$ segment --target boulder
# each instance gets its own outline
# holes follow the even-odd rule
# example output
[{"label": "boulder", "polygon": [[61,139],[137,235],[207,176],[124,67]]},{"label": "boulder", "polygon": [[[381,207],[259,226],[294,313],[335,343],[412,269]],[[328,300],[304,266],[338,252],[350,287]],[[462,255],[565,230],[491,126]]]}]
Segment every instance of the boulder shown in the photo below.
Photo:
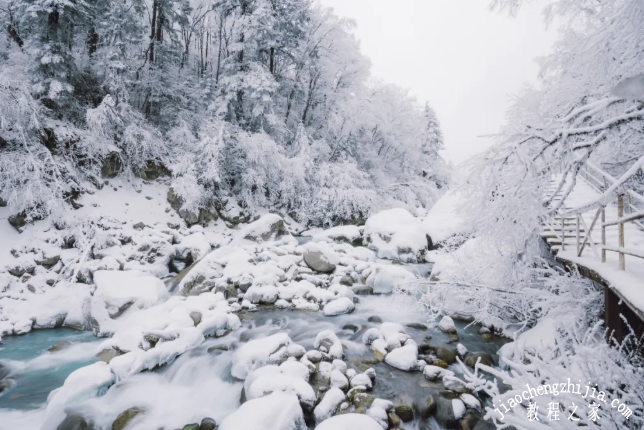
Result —
[{"label": "boulder", "polygon": [[456,360],[456,352],[453,351],[447,348],[440,346],[435,348],[435,354],[438,359],[450,364],[454,363]]},{"label": "boulder", "polygon": [[215,420],[211,418],[204,418],[201,422],[199,426],[199,430],[216,430],[217,426],[217,424]]},{"label": "boulder", "polygon": [[118,416],[115,420],[112,425],[111,430],[122,430],[138,415],[143,412],[143,410],[135,407],[127,409],[120,414]]},{"label": "boulder", "polygon": [[277,214],[268,213],[262,216],[257,220],[242,228],[236,236],[236,240],[245,240],[259,243],[277,240],[285,236],[290,236],[290,234],[285,227],[284,220]]},{"label": "boulder", "polygon": [[68,341],[61,341],[54,344],[46,350],[49,352],[57,352],[62,350],[65,349],[71,345],[72,345],[72,343]]},{"label": "boulder", "polygon": [[417,405],[417,409],[422,419],[427,419],[431,416],[436,412],[437,405],[434,396],[430,394],[421,402]]},{"label": "boulder", "polygon": [[82,416],[74,415],[68,415],[58,426],[56,429],[59,430],[95,430],[95,427],[86,421]]},{"label": "boulder", "polygon": [[405,404],[401,405],[399,405],[394,407],[395,412],[398,417],[404,422],[409,422],[413,420],[413,415],[414,417],[412,406]]},{"label": "boulder", "polygon": [[483,352],[479,352],[473,353],[467,355],[465,359],[465,364],[470,367],[474,368],[477,361],[481,364],[489,366],[493,366],[494,362],[490,354]]},{"label": "boulder", "polygon": [[328,261],[323,253],[318,251],[308,251],[303,255],[304,260],[308,267],[317,272],[322,273],[330,273],[334,271],[336,267],[336,265]]}]

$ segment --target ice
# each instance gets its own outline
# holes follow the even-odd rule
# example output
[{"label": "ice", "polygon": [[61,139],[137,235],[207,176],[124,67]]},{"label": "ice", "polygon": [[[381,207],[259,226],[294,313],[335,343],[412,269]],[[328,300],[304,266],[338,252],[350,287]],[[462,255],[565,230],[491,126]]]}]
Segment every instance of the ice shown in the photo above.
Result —
[{"label": "ice", "polygon": [[268,425],[273,430],[306,430],[306,426],[301,408],[299,404],[298,399],[295,395],[276,391],[269,395],[251,400],[243,404],[238,410],[226,417],[220,425],[218,430],[266,430]]}]

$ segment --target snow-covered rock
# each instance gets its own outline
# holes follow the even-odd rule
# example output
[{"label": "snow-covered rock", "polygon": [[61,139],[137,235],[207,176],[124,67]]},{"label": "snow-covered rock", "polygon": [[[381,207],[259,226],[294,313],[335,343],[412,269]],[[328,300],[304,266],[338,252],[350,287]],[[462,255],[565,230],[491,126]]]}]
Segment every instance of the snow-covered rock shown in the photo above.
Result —
[{"label": "snow-covered rock", "polygon": [[428,240],[422,222],[404,209],[396,208],[383,211],[369,217],[365,225],[363,235],[368,247],[376,252],[378,257],[409,262],[419,262],[424,261],[424,256],[428,246]]},{"label": "snow-covered rock", "polygon": [[144,309],[160,303],[168,297],[168,293],[163,282],[158,278],[139,271],[98,271],[93,274],[96,285],[96,289],[91,300],[91,309],[92,319],[99,328],[101,333],[113,333],[119,326],[114,320],[125,313],[131,306],[135,309]]},{"label": "snow-covered rock", "polygon": [[465,221],[461,215],[459,206],[462,204],[463,198],[462,193],[455,189],[449,191],[442,196],[429,211],[422,223],[425,233],[430,236],[431,240],[435,244],[442,242],[451,237],[460,234],[464,234],[466,230],[466,225]]},{"label": "snow-covered rock", "polygon": [[423,373],[426,378],[431,381],[435,381],[443,378],[443,377],[448,375],[452,376],[455,374],[451,371],[434,365],[428,365],[423,369]]},{"label": "snow-covered rock", "polygon": [[316,243],[314,242],[310,242],[301,247],[304,251],[303,255],[304,261],[308,267],[316,272],[323,273],[330,273],[335,270],[336,266],[340,262],[340,258],[330,244],[323,242]]},{"label": "snow-covered rock", "polygon": [[270,365],[259,368],[250,373],[245,380],[245,391],[247,399],[250,400],[270,394],[277,391],[283,392],[296,395],[303,406],[311,411],[315,405],[316,399],[315,393],[312,387],[308,384],[309,370],[307,366],[299,362],[293,361],[287,361],[278,366]]},{"label": "snow-covered rock", "polygon": [[401,370],[407,371],[416,370],[418,359],[418,346],[412,339],[408,339],[404,346],[394,349],[386,355],[385,362],[391,366]]},{"label": "snow-covered rock", "polygon": [[276,391],[267,396],[254,399],[245,403],[236,411],[225,418],[219,426],[219,430],[265,430],[270,427],[271,430],[306,430],[306,425],[302,411],[297,397],[293,394],[288,394],[280,391]]},{"label": "snow-covered rock", "polygon": [[263,215],[257,220],[241,228],[233,240],[233,244],[243,243],[243,241],[249,241],[259,243],[273,241],[285,238],[285,237],[291,240],[294,240],[286,228],[283,219],[277,214],[268,213]]},{"label": "snow-covered rock", "polygon": [[456,329],[455,324],[452,318],[448,316],[443,316],[441,320],[438,325],[438,328],[442,331],[446,333],[456,333]]},{"label": "snow-covered rock", "polygon": [[352,300],[346,297],[341,297],[327,303],[324,307],[323,311],[325,316],[336,316],[342,314],[350,313],[355,310],[355,306]]},{"label": "snow-covered rock", "polygon": [[320,403],[316,406],[314,411],[315,421],[318,424],[332,416],[340,405],[346,398],[344,393],[339,387],[331,387],[325,394]]},{"label": "snow-covered rock", "polygon": [[403,267],[396,265],[378,265],[372,273],[368,277],[366,282],[368,286],[372,287],[375,294],[389,294],[393,292],[395,286],[399,285],[404,288],[404,284],[415,281],[417,277]]},{"label": "snow-covered rock", "polygon": [[252,340],[240,347],[233,355],[231,373],[235,377],[239,379],[245,379],[250,371],[268,364],[274,364],[283,360],[288,356],[287,347],[292,343],[287,333],[278,333],[267,337]]},{"label": "snow-covered rock", "polygon": [[369,416],[362,414],[351,413],[335,416],[324,421],[315,428],[315,430],[383,430],[379,423]]},{"label": "snow-covered rock", "polygon": [[356,246],[360,246],[362,243],[362,233],[360,227],[353,225],[346,225],[342,226],[338,226],[325,230],[314,233],[311,239],[314,242],[334,242],[347,243]]},{"label": "snow-covered rock", "polygon": [[342,359],[343,355],[343,348],[340,340],[334,332],[330,330],[324,330],[318,334],[314,342],[314,346],[316,349],[325,348],[329,356],[334,359]]}]

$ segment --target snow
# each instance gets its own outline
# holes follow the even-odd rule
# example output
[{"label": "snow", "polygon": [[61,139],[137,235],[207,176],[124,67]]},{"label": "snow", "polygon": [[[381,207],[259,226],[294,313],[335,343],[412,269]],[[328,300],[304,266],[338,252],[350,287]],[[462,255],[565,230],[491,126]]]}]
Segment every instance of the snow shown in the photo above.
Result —
[{"label": "snow", "polygon": [[255,370],[248,375],[245,381],[245,392],[248,400],[258,398],[278,391],[296,395],[301,403],[311,409],[315,406],[316,398],[315,393],[312,387],[308,384],[309,370],[304,364],[298,362],[286,361],[279,366],[271,365],[265,366]]},{"label": "snow", "polygon": [[296,395],[276,391],[269,395],[251,400],[243,404],[238,410],[226,417],[220,425],[218,430],[265,430],[269,424],[272,430],[306,430],[303,414]]},{"label": "snow", "polygon": [[242,227],[235,235],[232,244],[244,244],[250,242],[258,243],[276,241],[274,240],[291,241],[295,243],[295,239],[285,230],[284,221],[278,214],[266,213],[257,220]]},{"label": "snow", "polygon": [[358,386],[364,386],[367,390],[371,390],[373,386],[373,382],[369,376],[363,373],[359,374],[357,374],[350,379],[350,382],[351,388]]},{"label": "snow", "polygon": [[440,243],[453,236],[465,233],[467,227],[463,218],[459,213],[463,202],[463,195],[457,188],[449,191],[443,195],[429,211],[422,222],[424,230],[431,238],[434,244]]},{"label": "snow", "polygon": [[184,256],[190,253],[194,261],[199,260],[209,253],[211,249],[210,243],[206,238],[203,232],[198,232],[182,238],[180,243],[175,246],[176,252]]},{"label": "snow", "polygon": [[97,271],[94,275],[94,280],[96,284],[96,290],[91,300],[92,317],[99,325],[101,333],[112,333],[120,326],[112,320],[127,311],[131,307],[142,309],[151,307],[167,298],[168,294],[163,282],[155,277],[139,271]]},{"label": "snow", "polygon": [[464,393],[459,396],[461,400],[468,409],[475,409],[480,410],[481,408],[481,404],[479,400],[471,394],[465,393]]},{"label": "snow", "polygon": [[362,238],[361,228],[353,225],[346,225],[342,226],[337,226],[329,229],[316,232],[312,234],[311,239],[314,242],[344,242],[351,243]]},{"label": "snow", "polygon": [[372,418],[366,415],[353,413],[336,416],[328,419],[316,426],[315,430],[383,430],[379,423]]},{"label": "snow", "polygon": [[403,285],[410,282],[412,282],[417,279],[412,273],[400,266],[396,265],[378,265],[367,279],[367,285],[373,287],[373,292],[377,294],[389,294],[393,292],[394,288],[398,285]]},{"label": "snow", "polygon": [[455,373],[447,369],[444,369],[440,367],[432,365],[428,365],[423,368],[423,373],[426,378],[431,381],[435,381],[441,379],[445,376],[453,376]]},{"label": "snow", "polygon": [[61,388],[55,390],[50,393],[46,409],[47,415],[47,423],[54,426],[64,418],[65,408],[81,401],[98,395],[106,390],[116,380],[107,363],[98,362],[87,366],[83,367],[70,374]]},{"label": "snow", "polygon": [[274,360],[278,359],[280,355],[279,351],[283,348],[286,352],[286,347],[292,343],[287,333],[278,333],[267,337],[252,340],[240,347],[234,354],[232,364],[231,374],[238,379],[245,379],[248,373],[253,370],[266,364],[270,364]]},{"label": "snow", "polygon": [[463,401],[459,399],[452,399],[452,406],[455,418],[459,419],[466,415],[464,414],[466,413],[466,409],[465,405]]},{"label": "snow", "polygon": [[329,342],[331,346],[328,351],[329,356],[334,359],[342,359],[343,355],[343,349],[342,344],[337,336],[332,330],[326,330],[319,333],[316,338],[314,342],[314,348],[320,349],[324,341]]},{"label": "snow", "polygon": [[324,396],[318,405],[314,409],[315,422],[319,424],[333,415],[339,406],[345,399],[345,394],[339,387],[331,387],[324,395]]},{"label": "snow", "polygon": [[383,211],[371,216],[366,222],[363,235],[370,249],[374,250],[379,258],[416,262],[424,261],[424,253],[428,245],[422,222],[405,209],[397,208]]},{"label": "snow", "polygon": [[407,371],[416,370],[418,358],[418,345],[412,340],[410,339],[406,341],[404,346],[394,349],[386,355],[385,362],[391,366],[401,370]]},{"label": "snow", "polygon": [[441,331],[448,332],[455,332],[456,328],[455,329],[455,324],[452,318],[448,316],[443,316],[440,322],[439,321],[438,327]]},{"label": "snow", "polygon": [[350,313],[354,311],[355,307],[353,301],[349,298],[345,297],[341,297],[327,303],[324,307],[323,311],[325,316],[336,316],[342,314]]}]

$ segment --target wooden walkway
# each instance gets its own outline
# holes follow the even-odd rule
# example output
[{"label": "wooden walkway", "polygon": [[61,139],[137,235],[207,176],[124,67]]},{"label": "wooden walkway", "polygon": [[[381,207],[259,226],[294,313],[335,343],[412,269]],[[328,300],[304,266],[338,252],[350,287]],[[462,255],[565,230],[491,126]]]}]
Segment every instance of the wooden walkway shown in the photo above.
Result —
[{"label": "wooden walkway", "polygon": [[[622,314],[638,335],[644,332],[644,197],[629,189],[621,189],[612,198],[612,202],[604,205],[587,203],[598,200],[615,179],[589,162],[577,178],[577,182],[565,202],[565,208],[561,208],[560,214],[545,222],[542,235],[561,262],[570,267],[575,266],[581,274],[592,279],[605,287],[605,318],[607,326],[614,331],[615,337],[620,341],[629,329],[621,318]],[[549,196],[556,191],[561,178],[553,178]],[[559,203],[563,197],[561,190],[551,204]]]}]

